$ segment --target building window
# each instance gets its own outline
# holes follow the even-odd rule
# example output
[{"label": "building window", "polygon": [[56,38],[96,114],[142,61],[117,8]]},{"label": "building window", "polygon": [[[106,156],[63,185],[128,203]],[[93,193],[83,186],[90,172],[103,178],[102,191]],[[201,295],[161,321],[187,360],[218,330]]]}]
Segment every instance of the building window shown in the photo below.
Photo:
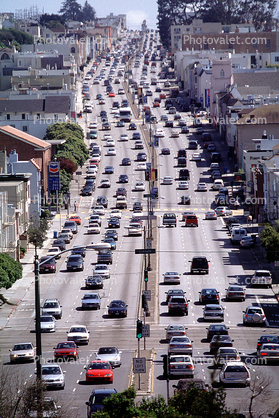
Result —
[{"label": "building window", "polygon": [[71,53],[75,54],[75,47],[71,47]]},{"label": "building window", "polygon": [[222,68],[220,72],[220,77],[223,78],[225,76],[224,71]]},{"label": "building window", "polygon": [[209,48],[209,46],[207,42],[204,44],[204,50],[208,50]]},{"label": "building window", "polygon": [[9,57],[7,53],[5,53],[1,56],[1,60],[5,60],[9,59]]},{"label": "building window", "polygon": [[27,126],[23,126],[23,132],[27,132]]},{"label": "building window", "polygon": [[258,47],[258,43],[256,42],[254,43],[253,44],[253,49],[257,49]]},{"label": "building window", "polygon": [[267,39],[266,42],[266,48],[270,48],[271,46],[271,44],[270,39]]},{"label": "building window", "polygon": [[279,62],[279,56],[275,56],[275,62]]},{"label": "building window", "polygon": [[25,114],[22,114],[22,120],[25,120],[26,118]]},{"label": "building window", "polygon": [[10,114],[5,115],[7,116],[7,120],[10,120]]}]

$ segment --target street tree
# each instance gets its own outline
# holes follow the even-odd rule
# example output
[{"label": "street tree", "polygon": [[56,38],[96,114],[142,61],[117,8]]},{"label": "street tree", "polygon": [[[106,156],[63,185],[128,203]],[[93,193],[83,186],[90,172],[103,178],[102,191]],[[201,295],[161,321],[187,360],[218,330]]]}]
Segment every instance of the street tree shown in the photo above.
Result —
[{"label": "street tree", "polygon": [[262,246],[265,250],[265,253],[267,261],[270,262],[278,261],[279,259],[279,221],[277,220],[274,225],[268,224],[265,227],[260,235],[260,241]]},{"label": "street tree", "polygon": [[39,214],[35,214],[32,218],[28,228],[27,231],[28,239],[29,243],[33,244],[35,248],[35,256],[37,256],[37,251],[38,249],[43,247],[44,242],[47,238],[47,231],[49,230],[50,226],[47,218],[39,216]]}]

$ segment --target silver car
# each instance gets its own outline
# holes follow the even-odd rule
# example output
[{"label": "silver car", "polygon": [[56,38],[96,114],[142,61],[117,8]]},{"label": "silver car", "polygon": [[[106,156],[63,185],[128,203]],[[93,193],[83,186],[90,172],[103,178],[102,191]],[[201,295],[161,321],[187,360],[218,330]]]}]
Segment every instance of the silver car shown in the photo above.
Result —
[{"label": "silver car", "polygon": [[222,369],[220,372],[219,380],[223,385],[228,384],[241,385],[248,386],[250,383],[251,377],[250,379],[250,374],[249,370],[245,364],[245,363],[241,362],[237,362],[233,361],[234,362],[227,362],[227,363],[223,365]]},{"label": "silver car", "polygon": [[245,311],[243,311],[243,325],[249,324],[264,325],[265,325],[266,319],[264,312],[262,308],[258,306],[249,306],[251,307],[247,307]]},{"label": "silver car", "polygon": [[101,347],[95,355],[96,355],[96,360],[100,360],[109,362],[110,363],[112,367],[120,367],[121,365],[121,357],[122,351],[120,351],[115,347]]},{"label": "silver car", "polygon": [[13,349],[10,349],[10,362],[13,363],[23,361],[34,361],[35,357],[35,348],[32,343],[33,342],[28,342],[26,343],[18,343],[14,345]]},{"label": "silver car", "polygon": [[110,271],[107,265],[105,264],[97,264],[94,269],[93,271],[93,275],[99,275],[103,277],[104,278],[110,278]]},{"label": "silver car", "polygon": [[203,314],[203,318],[206,322],[207,320],[211,321],[223,321],[224,319],[224,308],[220,305],[212,304],[208,304],[204,307]]},{"label": "silver car", "polygon": [[45,383],[47,387],[64,389],[65,385],[65,380],[64,373],[66,372],[63,372],[60,365],[54,364],[50,365],[46,364],[48,365],[42,365],[42,379],[44,383]]},{"label": "silver car", "polygon": [[182,376],[186,376],[193,377],[194,375],[194,366],[192,358],[188,355],[182,354],[176,354],[174,355],[170,355],[169,358],[169,374],[171,375],[178,376],[176,375]]},{"label": "silver car", "polygon": [[193,349],[191,340],[186,336],[176,336],[171,338],[168,349],[169,354],[174,354],[179,353],[192,355],[192,353]]},{"label": "silver car", "polygon": [[163,273],[164,280],[164,284],[180,284],[180,273],[179,273],[175,271],[169,271],[164,274]]},{"label": "silver car", "polygon": [[184,325],[180,324],[172,324],[165,328],[166,332],[166,340],[169,341],[170,341],[172,337],[177,336],[186,336],[186,329]]},{"label": "silver car", "polygon": [[82,308],[85,309],[100,309],[101,304],[101,300],[99,294],[97,293],[85,293],[82,299]]},{"label": "silver car", "polygon": [[40,324],[41,332],[55,332],[56,328],[56,319],[53,317],[55,316],[45,314],[40,316]]}]

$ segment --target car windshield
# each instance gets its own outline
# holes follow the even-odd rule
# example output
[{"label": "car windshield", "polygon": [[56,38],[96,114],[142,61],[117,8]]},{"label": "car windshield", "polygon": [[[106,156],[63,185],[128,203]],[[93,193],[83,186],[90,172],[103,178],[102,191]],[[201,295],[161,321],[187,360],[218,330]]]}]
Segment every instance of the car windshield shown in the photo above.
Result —
[{"label": "car windshield", "polygon": [[206,306],[206,310],[219,311],[223,310],[222,309],[222,307],[216,306]]},{"label": "car windshield", "polygon": [[43,322],[53,322],[53,318],[50,316],[41,316],[41,317],[40,321]]},{"label": "car windshield", "polygon": [[83,297],[83,299],[98,299],[99,298],[97,294],[85,294]]},{"label": "car windshield", "polygon": [[278,340],[279,340],[277,336],[262,336],[260,339],[261,342],[278,342]]},{"label": "car windshield", "polygon": [[32,350],[32,345],[30,344],[18,344],[13,347],[13,351],[26,350]]},{"label": "car windshield", "polygon": [[124,307],[125,306],[124,302],[111,302],[110,308],[111,307]]},{"label": "car windshield", "polygon": [[232,366],[227,366],[225,371],[227,372],[234,373],[243,372],[247,372],[246,368],[244,366],[238,365],[230,365]]},{"label": "car windshield", "polygon": [[81,261],[81,260],[80,256],[69,256],[69,257],[68,261],[71,262],[77,262]]},{"label": "car windshield", "polygon": [[230,348],[232,349],[226,348],[225,349],[223,348],[221,349],[219,349],[219,354],[226,355],[232,355],[236,354],[236,349]]},{"label": "car windshield", "polygon": [[170,360],[168,360],[172,363],[176,362],[175,363],[187,362],[191,362],[191,360],[189,356],[181,356],[177,357],[178,356],[174,357],[170,357]]},{"label": "car windshield", "polygon": [[116,348],[110,347],[103,347],[98,350],[98,354],[116,354],[118,350]]},{"label": "car windshield", "polygon": [[254,308],[248,308],[248,313],[251,314],[262,314],[262,311],[260,309]]},{"label": "car windshield", "polygon": [[182,325],[171,325],[168,327],[168,331],[173,331],[184,330],[184,326]]},{"label": "car windshield", "polygon": [[60,343],[57,345],[57,349],[64,349],[75,348],[75,343],[71,342],[63,342],[65,343]]},{"label": "car windshield", "polygon": [[57,375],[61,374],[61,369],[58,367],[52,366],[48,366],[50,367],[43,367],[42,370],[42,374],[45,375],[53,374]]},{"label": "car windshield", "polygon": [[111,396],[111,394],[99,394],[95,395],[92,399],[92,404],[95,405],[103,405],[103,401],[106,397],[107,398]]},{"label": "car windshield", "polygon": [[98,362],[96,363],[91,363],[88,368],[88,369],[92,370],[93,369],[111,369],[111,367],[109,363]]},{"label": "car windshield", "polygon": [[43,308],[58,308],[59,306],[58,302],[47,302],[45,303]]},{"label": "car windshield", "polygon": [[213,325],[211,326],[210,326],[209,330],[212,331],[219,331],[227,329],[224,327],[226,326],[220,325]]},{"label": "car windshield", "polygon": [[86,333],[86,329],[83,327],[73,327],[70,329],[70,333]]},{"label": "car windshield", "polygon": [[177,343],[181,343],[188,342],[190,341],[188,337],[173,337],[172,340],[172,344],[173,342]]}]

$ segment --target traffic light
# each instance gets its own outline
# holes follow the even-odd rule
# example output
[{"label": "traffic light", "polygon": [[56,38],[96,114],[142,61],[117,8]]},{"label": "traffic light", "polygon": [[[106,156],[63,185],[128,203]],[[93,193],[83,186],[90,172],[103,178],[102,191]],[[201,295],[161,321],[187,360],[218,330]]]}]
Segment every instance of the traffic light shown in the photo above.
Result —
[{"label": "traffic light", "polygon": [[147,169],[145,171],[145,181],[149,181],[150,179],[150,171],[151,170]]},{"label": "traffic light", "polygon": [[142,294],[142,309],[143,307],[144,311],[147,311],[148,309],[148,303],[147,305],[146,295],[144,294]]},{"label": "traffic light", "polygon": [[142,327],[143,325],[141,320],[137,320],[137,332],[136,334],[138,339],[142,338]]},{"label": "traffic light", "polygon": [[144,281],[147,282],[148,282],[148,271],[146,268],[144,271]]},{"label": "traffic light", "polygon": [[169,360],[168,355],[164,355],[163,358],[163,374],[164,378],[168,379],[169,375]]}]

